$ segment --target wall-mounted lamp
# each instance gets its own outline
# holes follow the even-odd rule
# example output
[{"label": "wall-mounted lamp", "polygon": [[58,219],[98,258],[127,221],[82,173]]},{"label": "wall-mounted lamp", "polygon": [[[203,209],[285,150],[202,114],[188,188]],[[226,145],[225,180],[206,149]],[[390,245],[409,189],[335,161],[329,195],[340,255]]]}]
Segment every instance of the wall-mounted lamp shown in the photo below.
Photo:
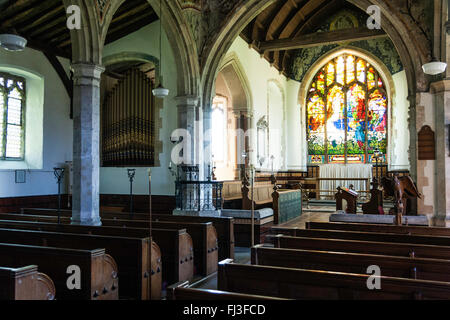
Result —
[{"label": "wall-mounted lamp", "polygon": [[424,73],[428,75],[437,75],[445,72],[447,67],[447,64],[443,62],[441,62],[435,57],[433,57],[432,61],[422,66]]},{"label": "wall-mounted lamp", "polygon": [[27,44],[27,40],[23,37],[19,36],[15,30],[12,30],[14,31],[8,33],[0,34],[0,47],[1,47],[8,51],[16,52],[23,51],[25,48]]}]

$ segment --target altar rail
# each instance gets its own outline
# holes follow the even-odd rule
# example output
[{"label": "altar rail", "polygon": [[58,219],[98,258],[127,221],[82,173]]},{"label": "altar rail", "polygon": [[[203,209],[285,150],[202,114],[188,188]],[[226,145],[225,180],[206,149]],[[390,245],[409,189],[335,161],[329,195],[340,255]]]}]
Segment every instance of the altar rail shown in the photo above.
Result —
[{"label": "altar rail", "polygon": [[[341,187],[350,187],[351,182],[362,181],[366,182],[366,190],[354,190],[359,194],[358,201],[366,200],[370,198],[370,178],[317,178],[308,180],[306,184],[302,187],[302,191],[307,194],[314,193],[317,200],[322,200],[326,199],[329,200],[333,200],[337,190],[320,190],[320,181],[344,181],[349,183],[345,184],[342,184]],[[315,185],[315,187],[311,188],[310,185]]]}]

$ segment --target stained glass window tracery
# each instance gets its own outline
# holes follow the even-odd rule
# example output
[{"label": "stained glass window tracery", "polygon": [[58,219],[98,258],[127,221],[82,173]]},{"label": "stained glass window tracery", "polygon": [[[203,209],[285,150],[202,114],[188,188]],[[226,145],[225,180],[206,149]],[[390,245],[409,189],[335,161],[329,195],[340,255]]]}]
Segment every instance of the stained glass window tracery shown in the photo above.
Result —
[{"label": "stained glass window tracery", "polygon": [[25,90],[26,83],[24,78],[19,77],[5,73],[0,73],[0,160],[23,160],[24,156],[24,112],[26,95]]},{"label": "stained glass window tracery", "polygon": [[386,162],[387,146],[387,119],[388,101],[384,81],[372,65],[363,59],[354,55],[344,54],[326,63],[315,76],[308,92],[307,102],[308,140],[309,163],[313,164],[330,163],[370,163],[374,160],[372,156],[376,148],[384,154],[383,162]]}]

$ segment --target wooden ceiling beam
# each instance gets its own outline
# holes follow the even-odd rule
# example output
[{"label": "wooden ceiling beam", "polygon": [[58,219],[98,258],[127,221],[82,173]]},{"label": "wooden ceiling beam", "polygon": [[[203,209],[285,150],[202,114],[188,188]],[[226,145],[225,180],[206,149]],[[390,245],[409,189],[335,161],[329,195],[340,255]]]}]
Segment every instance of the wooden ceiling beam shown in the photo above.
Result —
[{"label": "wooden ceiling beam", "polygon": [[[309,12],[306,16],[303,17],[303,23],[299,24],[292,33],[290,37],[299,37],[304,30],[310,26],[311,21],[317,17],[326,16],[328,12],[333,12],[339,8],[338,6],[343,4],[341,0],[330,0],[332,1],[327,1],[324,5],[316,7],[313,11]],[[287,66],[291,57],[291,51],[284,51],[283,59],[281,63],[282,69],[286,73]]]},{"label": "wooden ceiling beam", "polygon": [[14,1],[10,1],[7,6],[3,8],[1,16],[2,18],[1,20],[10,18],[11,17],[18,14],[40,3],[42,1],[40,0],[16,0]]},{"label": "wooden ceiling beam", "polygon": [[151,7],[148,3],[144,3],[134,8],[132,8],[122,14],[118,15],[119,14],[114,15],[113,20],[112,18],[111,26],[125,19],[138,13],[142,13],[143,11],[152,12],[153,14],[153,10]]},{"label": "wooden ceiling beam", "polygon": [[[28,34],[32,37],[39,38],[43,37],[44,38],[50,37],[51,35],[60,31],[60,30],[65,28],[68,32],[69,31],[66,27],[67,16],[63,16],[55,19],[43,25],[42,27],[32,31]],[[62,28],[57,28],[57,26],[62,26]]]},{"label": "wooden ceiling beam", "polygon": [[265,52],[285,50],[289,50],[332,44],[343,42],[349,42],[374,39],[388,36],[383,30],[370,30],[366,28],[360,28],[356,29],[352,28],[341,30],[326,32],[318,32],[304,35],[300,37],[294,38],[279,39],[261,42],[257,45],[260,51]]},{"label": "wooden ceiling beam", "polygon": [[27,21],[26,25],[20,27],[23,33],[33,29],[38,29],[50,21],[51,21],[57,18],[58,16],[61,17],[61,13],[65,13],[64,8],[63,6],[55,6],[55,7],[44,13],[40,15],[40,17],[36,19],[33,19],[33,21]]},{"label": "wooden ceiling beam", "polygon": [[[5,28],[16,27],[16,25],[25,20],[30,19],[30,17],[34,17],[38,16],[53,6],[54,6],[56,0],[46,0],[37,5],[30,0],[28,5],[24,7],[20,11],[16,13],[12,16],[0,20],[0,28]],[[1,15],[4,17],[6,16]]]}]

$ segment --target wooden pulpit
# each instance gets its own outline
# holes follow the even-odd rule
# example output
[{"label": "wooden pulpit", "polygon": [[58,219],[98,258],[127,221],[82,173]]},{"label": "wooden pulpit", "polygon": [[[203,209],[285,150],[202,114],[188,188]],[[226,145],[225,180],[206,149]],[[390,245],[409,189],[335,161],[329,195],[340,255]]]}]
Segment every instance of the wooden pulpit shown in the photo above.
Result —
[{"label": "wooden pulpit", "polygon": [[345,211],[346,213],[351,214],[356,214],[357,212],[357,200],[358,194],[356,191],[346,188],[339,187],[337,188],[338,192],[335,194],[336,204],[336,210],[338,211],[342,211],[343,209],[343,201],[344,199],[347,203],[347,207]]}]

